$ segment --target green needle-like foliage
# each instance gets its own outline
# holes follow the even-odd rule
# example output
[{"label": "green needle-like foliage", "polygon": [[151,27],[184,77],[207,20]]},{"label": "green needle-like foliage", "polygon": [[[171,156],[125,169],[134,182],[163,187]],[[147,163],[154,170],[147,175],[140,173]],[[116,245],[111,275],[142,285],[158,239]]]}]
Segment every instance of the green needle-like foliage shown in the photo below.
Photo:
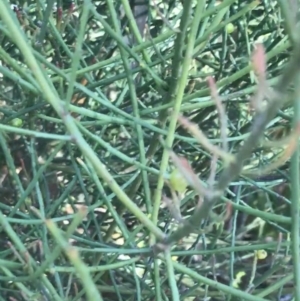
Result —
[{"label": "green needle-like foliage", "polygon": [[262,1],[224,0],[141,0],[12,1],[2,0],[0,4],[0,300],[62,301],[89,300],[133,300],[142,301],[185,300],[261,300],[300,301],[299,137],[300,133],[299,78],[300,70],[299,1],[275,0]]}]

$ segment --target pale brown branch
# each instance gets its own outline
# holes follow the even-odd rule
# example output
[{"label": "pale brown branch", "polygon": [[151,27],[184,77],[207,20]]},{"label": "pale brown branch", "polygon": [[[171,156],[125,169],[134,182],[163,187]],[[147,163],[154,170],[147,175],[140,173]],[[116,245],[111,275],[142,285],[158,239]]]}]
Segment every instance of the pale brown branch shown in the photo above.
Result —
[{"label": "pale brown branch", "polygon": [[179,116],[178,120],[181,125],[188,130],[195,139],[207,150],[211,153],[223,159],[224,161],[229,162],[233,159],[232,155],[224,151],[218,147],[212,144],[209,140],[197,125],[186,118],[182,116]]},{"label": "pale brown branch", "polygon": [[222,148],[224,152],[228,152],[227,130],[228,125],[227,124],[227,116],[221,99],[218,93],[217,88],[217,87],[213,78],[212,77],[208,77],[207,79],[208,83],[211,93],[212,99],[214,102],[216,106],[218,112],[220,124],[220,129],[222,144]]}]

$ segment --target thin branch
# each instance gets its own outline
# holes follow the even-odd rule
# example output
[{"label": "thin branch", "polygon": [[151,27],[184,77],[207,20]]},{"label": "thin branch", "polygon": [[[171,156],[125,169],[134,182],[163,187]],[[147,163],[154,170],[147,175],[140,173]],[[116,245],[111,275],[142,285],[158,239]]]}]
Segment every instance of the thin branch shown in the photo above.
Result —
[{"label": "thin branch", "polygon": [[217,87],[213,78],[212,77],[208,77],[207,81],[210,89],[212,98],[216,106],[219,115],[220,127],[222,144],[222,148],[224,152],[228,152],[227,130],[227,116],[223,105],[220,97],[217,90]]},{"label": "thin branch", "polygon": [[179,116],[178,120],[181,125],[188,130],[195,139],[207,150],[211,153],[221,158],[226,162],[228,161],[230,162],[233,158],[233,156],[216,146],[212,144],[206,136],[196,124],[190,121],[186,118],[182,116]]},{"label": "thin branch", "polygon": [[[193,214],[185,223],[185,224],[161,242],[164,245],[171,245],[189,234],[199,227],[203,219],[206,218],[213,207],[215,203],[219,201],[225,190],[232,181],[241,173],[243,166],[243,162],[250,157],[254,148],[259,142],[263,134],[265,128],[269,122],[276,114],[278,110],[284,102],[286,96],[288,91],[288,87],[293,83],[300,72],[300,42],[298,41],[296,46],[293,51],[290,61],[287,65],[275,88],[276,92],[264,111],[257,113],[254,122],[251,133],[236,155],[234,160],[230,162],[221,174],[219,179],[214,188],[214,193],[210,196],[205,196],[201,207],[196,209]],[[154,250],[157,252],[161,251],[159,246]],[[297,91],[297,95],[299,98],[300,91]]]}]

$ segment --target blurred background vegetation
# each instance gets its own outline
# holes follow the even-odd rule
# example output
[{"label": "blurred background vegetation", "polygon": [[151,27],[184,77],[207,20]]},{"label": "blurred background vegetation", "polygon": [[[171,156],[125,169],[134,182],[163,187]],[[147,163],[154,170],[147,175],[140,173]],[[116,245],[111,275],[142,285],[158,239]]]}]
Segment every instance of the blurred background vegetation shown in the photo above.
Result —
[{"label": "blurred background vegetation", "polygon": [[[254,113],[248,100],[256,89],[256,77],[251,68],[251,54],[257,42],[264,44],[267,60],[268,84],[275,85],[290,56],[292,44],[287,33],[284,9],[290,8],[290,16],[297,15],[298,2],[267,0],[256,1],[230,0],[185,1],[173,0],[72,1],[54,0],[11,1],[3,0],[0,4],[0,247],[0,300],[199,300],[300,300],[295,293],[293,264],[299,264],[292,255],[297,247],[291,247],[291,176],[288,158],[282,158],[283,145],[267,144],[259,145],[244,165],[247,171],[231,184],[223,198],[212,210],[219,215],[228,211],[227,202],[233,207],[226,220],[205,220],[198,232],[183,239],[172,248],[170,257],[155,259],[149,246],[153,238],[145,224],[150,221],[165,234],[178,228],[172,213],[156,194],[164,148],[163,142],[169,134],[173,139],[172,148],[177,154],[185,157],[202,180],[208,181],[212,157],[180,126],[170,135],[169,125],[172,121],[168,110],[177,105],[181,113],[199,126],[212,143],[220,145],[220,124],[217,111],[206,82],[208,76],[214,77],[228,117],[227,137],[229,152],[236,153],[250,131]],[[286,102],[264,132],[266,142],[281,139],[288,135],[292,127],[293,107],[291,100]],[[183,192],[180,208],[182,217],[190,216],[198,201],[192,188]],[[184,58],[198,5],[204,5],[189,61]],[[175,84],[185,90],[183,96],[178,102],[172,92]],[[102,165],[98,170],[87,155],[92,150]],[[97,176],[103,165],[115,182]],[[36,61],[45,79],[44,85],[33,67]],[[172,164],[168,164],[163,176],[167,181],[172,171]],[[188,67],[187,82],[181,81],[183,67]],[[171,195],[168,186],[164,184],[160,194]],[[86,150],[78,132],[91,147]],[[129,206],[125,194],[139,210]],[[265,169],[271,165],[272,171]]]}]

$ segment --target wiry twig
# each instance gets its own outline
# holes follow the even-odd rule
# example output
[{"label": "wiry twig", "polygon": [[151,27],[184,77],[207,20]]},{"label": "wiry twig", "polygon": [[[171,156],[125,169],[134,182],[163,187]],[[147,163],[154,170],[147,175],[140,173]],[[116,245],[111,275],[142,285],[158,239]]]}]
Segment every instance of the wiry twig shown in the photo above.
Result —
[{"label": "wiry twig", "polygon": [[194,171],[193,170],[188,161],[188,160],[183,157],[178,157],[174,152],[170,151],[170,157],[176,167],[180,172],[190,186],[201,196],[205,195],[209,193],[207,189],[201,182]]},{"label": "wiry twig", "polygon": [[218,93],[217,88],[217,87],[213,78],[212,77],[208,77],[207,81],[210,89],[212,98],[216,106],[219,115],[220,127],[221,136],[222,144],[222,148],[224,152],[228,152],[227,132],[227,116],[223,105]]},{"label": "wiry twig", "polygon": [[258,83],[256,92],[252,98],[251,96],[250,103],[254,110],[258,112],[263,110],[262,102],[267,93],[269,89],[267,85],[266,70],[266,61],[264,49],[262,44],[257,44],[252,56],[252,65],[258,80]]},{"label": "wiry twig", "polygon": [[281,166],[289,160],[297,147],[300,134],[300,123],[298,123],[292,133],[289,135],[288,144],[287,146],[282,153],[282,154],[278,159],[267,166],[254,171],[252,170],[246,170],[242,172],[243,175],[250,176],[254,175],[258,176],[262,176],[267,174],[271,172],[273,170]]},{"label": "wiry twig", "polygon": [[203,147],[210,152],[215,155],[221,158],[226,162],[232,160],[233,157],[229,154],[218,147],[212,144],[209,140],[197,125],[190,121],[186,118],[182,116],[179,116],[178,120],[181,125],[188,130]]},{"label": "wiry twig", "polygon": [[180,201],[177,196],[176,194],[172,193],[172,199],[168,198],[167,196],[163,195],[162,199],[163,203],[165,203],[168,208],[171,215],[178,223],[181,223],[183,219],[181,215],[180,208]]},{"label": "wiry twig", "polygon": [[212,159],[211,164],[210,174],[208,180],[208,185],[210,189],[212,189],[215,181],[216,175],[217,163],[218,157],[214,155]]},{"label": "wiry twig", "polygon": [[[288,87],[292,84],[300,72],[300,67],[299,63],[300,59],[300,41],[298,41],[291,58],[276,86],[274,95],[264,110],[256,114],[253,126],[249,136],[231,162],[227,165],[221,174],[219,179],[213,189],[214,193],[205,195],[202,205],[198,208],[196,208],[192,216],[185,222],[183,226],[179,228],[173,233],[163,240],[160,244],[153,247],[156,252],[161,252],[161,245],[168,246],[173,244],[177,241],[188,235],[200,226],[203,219],[207,217],[213,206],[218,201],[219,201],[224,191],[230,183],[233,180],[241,173],[243,166],[243,162],[250,157],[254,148],[259,142],[265,128],[269,122],[276,114],[281,105],[284,103],[284,99],[288,91]],[[300,92],[298,89],[297,93],[299,97]]]}]

